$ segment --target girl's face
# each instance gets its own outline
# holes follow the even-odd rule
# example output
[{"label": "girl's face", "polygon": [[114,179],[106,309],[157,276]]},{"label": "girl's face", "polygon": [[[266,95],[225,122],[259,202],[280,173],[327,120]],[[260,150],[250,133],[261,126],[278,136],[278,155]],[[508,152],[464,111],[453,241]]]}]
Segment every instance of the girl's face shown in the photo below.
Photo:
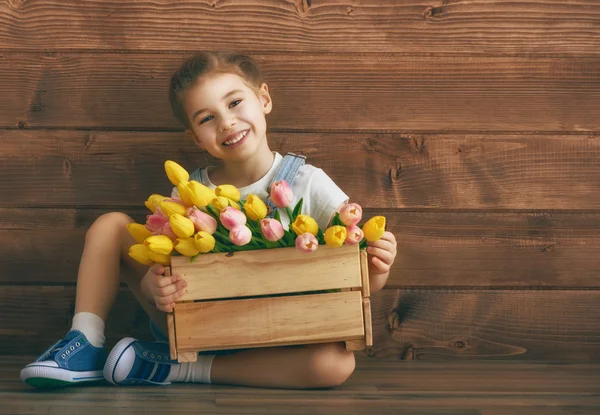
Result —
[{"label": "girl's face", "polygon": [[202,78],[182,95],[183,106],[192,126],[186,132],[200,148],[207,150],[212,156],[225,161],[242,161],[248,159],[266,146],[266,121],[265,116],[272,110],[272,103],[266,83],[262,85],[258,93],[248,86],[240,76],[231,73],[210,75],[206,78]]}]

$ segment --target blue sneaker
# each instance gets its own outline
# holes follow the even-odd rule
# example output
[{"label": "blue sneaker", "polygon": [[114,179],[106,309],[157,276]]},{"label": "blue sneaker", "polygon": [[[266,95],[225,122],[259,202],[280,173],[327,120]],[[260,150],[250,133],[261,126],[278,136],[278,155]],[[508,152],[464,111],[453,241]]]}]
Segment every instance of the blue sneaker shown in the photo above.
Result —
[{"label": "blue sneaker", "polygon": [[103,380],[102,368],[107,358],[107,353],[105,349],[96,347],[89,343],[85,335],[80,330],[70,330],[67,335],[49,348],[34,362],[23,368],[20,374],[21,380],[33,387],[45,388],[63,386]]},{"label": "blue sneaker", "polygon": [[104,367],[104,378],[109,382],[116,385],[139,385],[143,384],[152,385],[168,385],[172,382],[165,381],[170,372],[171,365],[179,363],[175,360],[170,360],[169,344],[162,342],[142,342],[132,338],[126,337],[118,342],[111,351]]}]

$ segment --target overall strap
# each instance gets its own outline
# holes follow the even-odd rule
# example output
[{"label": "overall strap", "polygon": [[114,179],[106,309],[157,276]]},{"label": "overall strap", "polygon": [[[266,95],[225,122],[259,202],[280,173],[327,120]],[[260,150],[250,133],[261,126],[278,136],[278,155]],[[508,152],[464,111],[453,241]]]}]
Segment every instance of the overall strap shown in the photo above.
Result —
[{"label": "overall strap", "polygon": [[[306,156],[288,152],[284,157],[267,190],[269,193],[274,182],[284,180],[291,186],[301,166],[305,164]],[[269,195],[266,202],[269,212],[268,217],[273,217],[276,207],[272,202]]]},{"label": "overall strap", "polygon": [[203,168],[196,168],[190,175],[190,180],[193,180],[198,182],[204,184],[202,180],[202,172]]}]

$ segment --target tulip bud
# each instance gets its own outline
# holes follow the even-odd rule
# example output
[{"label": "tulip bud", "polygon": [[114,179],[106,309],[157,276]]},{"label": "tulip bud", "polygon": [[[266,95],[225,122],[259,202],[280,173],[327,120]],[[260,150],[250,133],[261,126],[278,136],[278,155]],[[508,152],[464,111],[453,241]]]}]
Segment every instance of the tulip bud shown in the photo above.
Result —
[{"label": "tulip bud", "polygon": [[200,253],[207,253],[213,250],[215,246],[216,242],[214,237],[210,234],[204,231],[200,231],[194,235],[194,239],[196,248],[198,249]]},{"label": "tulip bud", "polygon": [[203,231],[208,233],[212,235],[216,230],[218,225],[216,219],[210,215],[202,211],[196,207],[193,207],[187,210],[187,216],[192,222],[196,231]]},{"label": "tulip bud", "polygon": [[216,187],[215,192],[216,196],[226,197],[236,202],[240,202],[240,196],[241,196],[239,191],[235,186],[229,185],[221,185]]},{"label": "tulip bud", "polygon": [[127,225],[127,228],[130,234],[131,234],[138,244],[142,244],[146,238],[152,235],[151,231],[147,229],[144,225],[132,222]]},{"label": "tulip bud", "polygon": [[343,206],[339,213],[340,219],[347,227],[350,227],[358,224],[362,218],[362,207],[356,203],[351,203]]},{"label": "tulip bud", "polygon": [[252,236],[252,232],[247,226],[243,225],[237,225],[230,230],[229,237],[232,243],[238,246],[242,246],[248,244],[251,240]]},{"label": "tulip bud", "polygon": [[274,205],[280,208],[285,208],[289,206],[293,199],[293,193],[291,188],[285,180],[281,180],[273,183],[270,193],[270,197]]},{"label": "tulip bud", "polygon": [[191,182],[185,181],[181,181],[177,186],[177,195],[172,194],[172,198],[175,197],[179,197],[181,200],[183,205],[188,206],[188,207],[193,205],[192,197],[191,192],[189,188],[189,183]]},{"label": "tulip bud", "polygon": [[189,237],[187,238],[178,238],[174,246],[174,249],[181,254],[185,256],[189,257],[197,255],[199,251],[196,246],[194,238]]},{"label": "tulip bud", "polygon": [[195,228],[193,222],[189,219],[179,214],[176,213],[171,216],[169,221],[172,229],[175,234],[180,238],[185,238],[190,237],[194,234]]},{"label": "tulip bud", "polygon": [[298,215],[295,220],[292,224],[292,229],[298,236],[304,233],[309,233],[313,235],[317,235],[319,228],[317,223],[312,217],[305,215]]},{"label": "tulip bud", "polygon": [[276,242],[280,240],[283,236],[285,232],[281,223],[277,220],[268,218],[269,219],[262,219],[260,223],[261,232],[266,239],[272,242]]},{"label": "tulip bud", "polygon": [[170,264],[170,255],[167,255],[151,251],[150,250],[148,255],[152,262],[158,263],[165,266],[169,266]]},{"label": "tulip bud", "polygon": [[295,243],[296,248],[301,251],[307,253],[314,252],[318,247],[318,242],[317,238],[313,235],[309,233],[303,233],[296,238]]},{"label": "tulip bud", "polygon": [[169,201],[164,201],[160,203],[160,208],[163,213],[168,217],[170,218],[175,213],[179,214],[183,216],[186,212],[186,208],[182,205],[181,204]]},{"label": "tulip bud", "polygon": [[342,226],[336,226],[332,226],[327,229],[324,235],[324,238],[327,246],[336,248],[342,246],[346,239],[346,228]]},{"label": "tulip bud", "polygon": [[211,203],[216,209],[221,210],[229,206],[230,206],[237,210],[240,210],[240,206],[234,201],[223,196],[216,196],[211,202]]},{"label": "tulip bud", "polygon": [[379,240],[383,235],[385,231],[386,219],[384,216],[375,216],[370,219],[364,224],[362,229],[365,237],[368,242],[373,242]]},{"label": "tulip bud", "polygon": [[216,196],[215,192],[211,189],[204,185],[196,181],[193,180],[188,183],[187,188],[192,202],[196,207],[202,208],[206,207]]},{"label": "tulip bud", "polygon": [[169,255],[173,248],[173,244],[171,239],[165,235],[157,235],[155,236],[150,236],[144,241],[144,245],[151,251],[160,254]]},{"label": "tulip bud", "polygon": [[264,202],[257,196],[253,194],[249,194],[244,205],[244,210],[248,218],[255,221],[258,221],[266,217],[268,209]]},{"label": "tulip bud", "polygon": [[177,236],[172,229],[170,222],[166,222],[156,233],[153,233],[153,235],[163,235],[168,237],[171,241],[175,241],[177,238]]},{"label": "tulip bud", "polygon": [[150,266],[153,262],[149,257],[149,252],[150,254],[149,248],[142,244],[135,244],[130,247],[128,251],[129,256],[135,260],[139,263]]},{"label": "tulip bud", "polygon": [[156,209],[160,204],[163,201],[168,198],[159,194],[152,194],[144,203],[147,208],[154,214]]},{"label": "tulip bud", "polygon": [[231,231],[235,226],[240,225],[245,225],[247,220],[245,215],[240,211],[232,207],[226,207],[220,211],[220,220],[225,228]]},{"label": "tulip bud", "polygon": [[164,164],[166,173],[170,181],[174,186],[178,186],[180,182],[185,181],[189,181],[189,173],[181,166],[175,162],[170,160],[166,160]]},{"label": "tulip bud", "polygon": [[363,232],[358,226],[354,225],[355,226],[348,227],[346,231],[347,231],[347,236],[345,242],[345,243],[349,245],[353,245],[357,244],[361,242],[364,236]]}]

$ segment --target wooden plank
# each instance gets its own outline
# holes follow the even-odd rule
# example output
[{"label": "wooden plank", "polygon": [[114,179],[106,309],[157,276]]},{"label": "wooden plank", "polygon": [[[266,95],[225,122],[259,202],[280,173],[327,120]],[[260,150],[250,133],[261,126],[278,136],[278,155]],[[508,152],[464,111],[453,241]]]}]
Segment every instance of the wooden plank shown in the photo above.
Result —
[{"label": "wooden plank", "polygon": [[[527,212],[492,212],[416,211],[366,209],[363,216],[385,215],[388,220],[388,228],[398,239],[398,253],[387,284],[387,288],[437,288],[444,287],[483,288],[540,288],[544,289],[571,288],[600,288],[600,212],[531,211]],[[87,209],[0,209],[0,279],[0,283],[75,283],[87,227],[105,210]],[[125,210],[139,221],[144,218],[145,208]]]},{"label": "wooden plank", "polygon": [[368,255],[366,250],[360,250],[360,263],[361,271],[362,285],[361,289],[363,298],[367,297],[366,298],[370,297],[370,285],[368,265]]},{"label": "wooden plank", "polygon": [[598,302],[599,291],[567,291],[543,290],[536,291],[510,290],[485,291],[477,290],[452,290],[438,291],[416,290],[392,290],[388,289],[372,296],[374,344],[372,349],[368,350],[369,355],[381,358],[415,360],[490,359],[592,361],[600,361],[600,336],[594,327],[600,326],[600,309]]},{"label": "wooden plank", "polygon": [[[596,57],[493,57],[413,56],[382,54],[357,55],[353,53],[340,55],[281,53],[255,56],[262,68],[274,102],[273,112],[267,117],[270,130],[301,131],[389,131],[425,134],[433,131],[456,132],[472,131],[557,132],[596,132],[600,130],[600,120],[596,115],[600,102],[600,59]],[[183,130],[172,115],[167,98],[168,79],[189,53],[164,53],[150,54],[146,52],[132,54],[112,53],[42,54],[5,51],[0,57],[0,128],[92,128],[160,130]]]},{"label": "wooden plank", "polygon": [[[404,134],[273,133],[269,135],[270,148],[283,154],[289,151],[306,154],[310,163],[323,169],[352,199],[366,208],[413,209],[537,209],[600,210],[600,135],[500,135]],[[76,206],[111,208],[143,207],[143,203],[151,193],[170,193],[172,186],[164,173],[163,164],[166,159],[175,160],[189,170],[217,162],[194,146],[182,133],[144,132],[119,132],[47,130],[42,131],[0,130],[2,153],[0,160],[0,192],[12,195],[2,201],[2,207],[46,206],[72,208]]]},{"label": "wooden plank", "polygon": [[[172,51],[175,44],[178,49],[195,50],[210,49],[238,49],[254,51],[321,52],[369,53],[375,50],[386,53],[448,54],[473,53],[546,55],[551,54],[597,54],[600,41],[598,3],[594,0],[582,0],[575,2],[536,0],[525,2],[497,1],[492,3],[482,0],[433,4],[401,0],[394,1],[380,0],[371,1],[349,0],[342,3],[333,0],[305,1],[262,0],[258,2],[214,2],[202,0],[142,3],[136,2],[101,2],[89,0],[76,2],[34,1],[23,2],[10,1],[0,9],[0,49],[45,50],[126,50],[137,49]],[[194,25],[180,24],[194,21]]]},{"label": "wooden plank", "polygon": [[363,315],[365,334],[365,347],[369,347],[373,346],[373,337],[372,324],[371,301],[369,298],[363,298],[362,301],[363,311]]},{"label": "wooden plank", "polygon": [[195,300],[204,300],[237,297],[243,297],[359,287],[361,286],[360,255],[358,246],[345,245],[334,250],[324,246],[309,255],[298,251],[295,247],[243,252],[200,255],[192,263],[188,257],[171,257],[172,272],[179,275],[188,283],[185,294],[180,297],[178,301]]},{"label": "wooden plank", "polygon": [[360,292],[339,292],[334,293],[217,301],[176,304],[175,311],[177,343],[178,351],[189,352],[195,351],[262,347],[291,345],[301,343],[321,343],[356,339],[365,335],[362,317],[362,301]]}]

